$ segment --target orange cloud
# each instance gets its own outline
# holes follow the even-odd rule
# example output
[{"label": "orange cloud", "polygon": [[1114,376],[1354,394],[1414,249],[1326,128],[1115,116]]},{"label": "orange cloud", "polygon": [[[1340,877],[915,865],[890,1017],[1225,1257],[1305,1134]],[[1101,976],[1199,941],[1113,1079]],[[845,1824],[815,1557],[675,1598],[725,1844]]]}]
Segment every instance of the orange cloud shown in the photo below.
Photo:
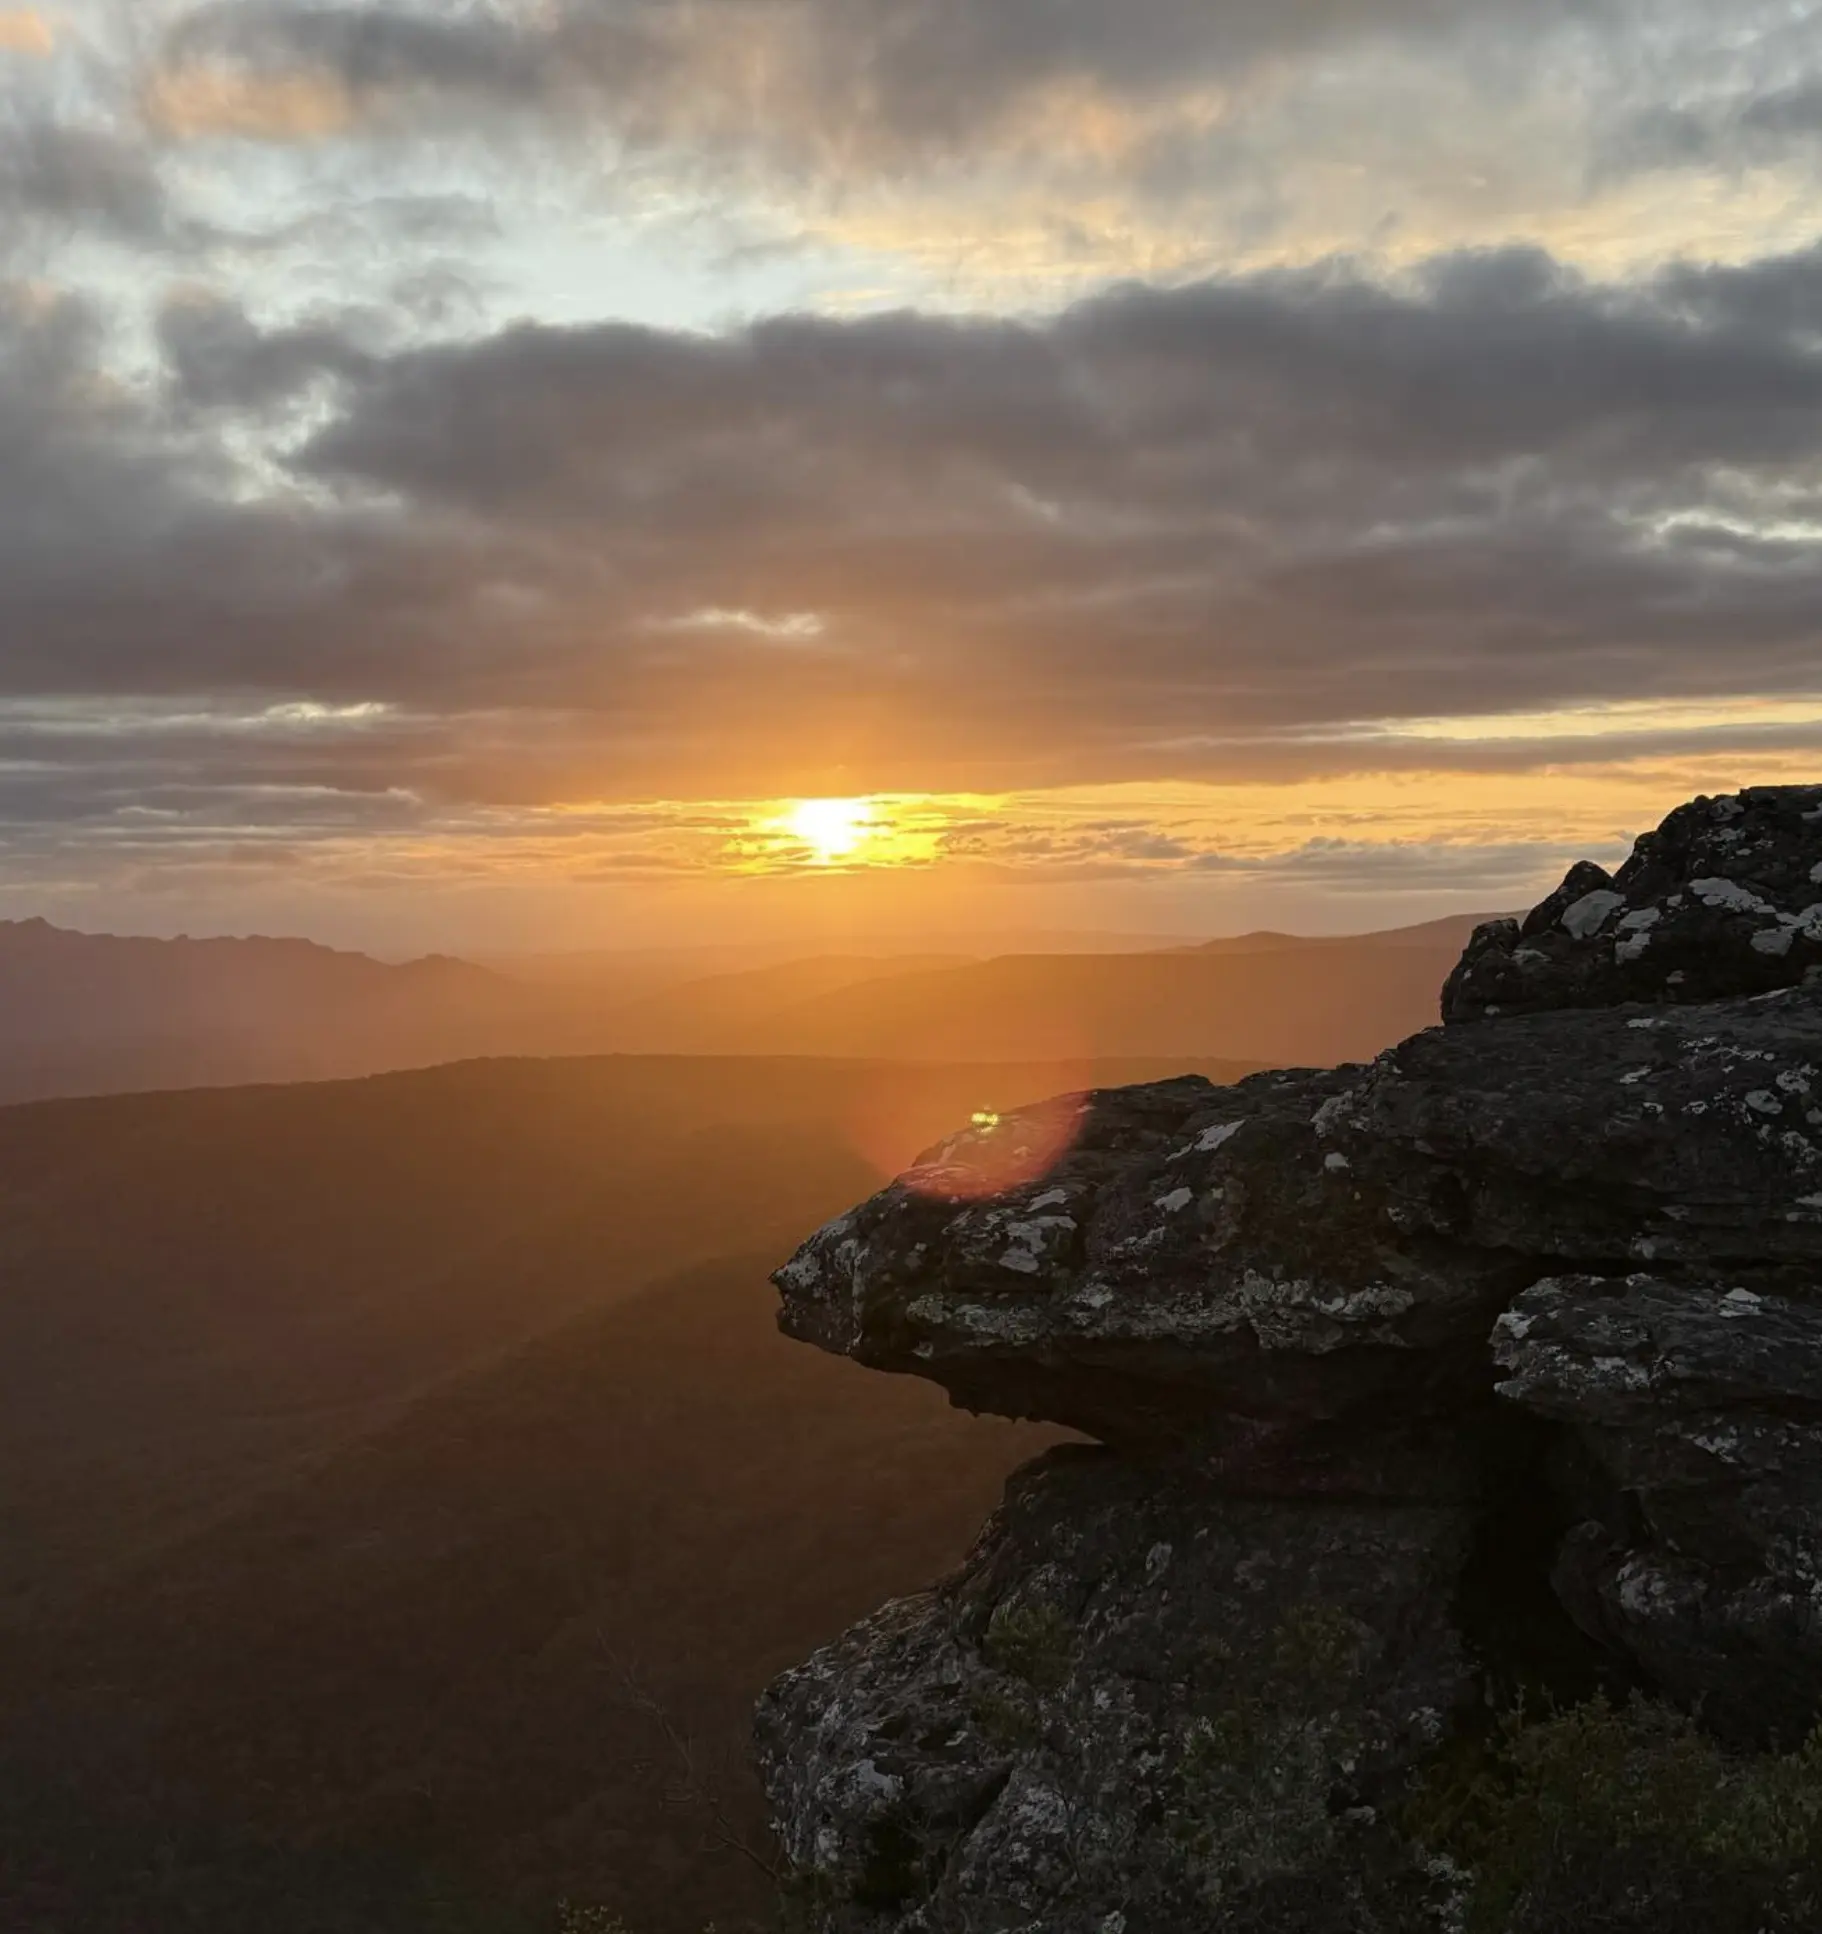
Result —
[{"label": "orange cloud", "polygon": [[54,51],[55,39],[53,29],[44,16],[33,10],[0,11],[0,51],[15,52],[40,57],[48,56]]},{"label": "orange cloud", "polygon": [[345,131],[353,118],[353,105],[344,87],[332,77],[321,73],[258,76],[212,66],[194,66],[155,76],[148,91],[147,116],[165,134],[185,140],[226,136],[279,143],[317,140]]}]

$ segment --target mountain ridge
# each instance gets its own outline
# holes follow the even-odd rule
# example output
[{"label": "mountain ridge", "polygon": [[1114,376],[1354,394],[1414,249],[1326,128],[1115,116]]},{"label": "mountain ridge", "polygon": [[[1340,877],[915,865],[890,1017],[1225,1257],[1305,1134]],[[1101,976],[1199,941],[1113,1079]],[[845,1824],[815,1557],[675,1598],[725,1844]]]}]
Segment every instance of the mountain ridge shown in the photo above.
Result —
[{"label": "mountain ridge", "polygon": [[681,968],[655,986],[647,966],[570,981],[524,978],[442,953],[398,964],[292,937],[153,938],[79,933],[41,920],[0,924],[0,1102],[82,1094],[340,1078],[490,1056],[673,1052],[922,1060],[1053,1060],[1136,1055],[1314,1062],[1370,1054],[1433,1017],[1433,989],[1459,952],[1466,916],[1353,937],[1243,936],[1169,950],[991,956],[817,954],[731,973],[694,975]]}]

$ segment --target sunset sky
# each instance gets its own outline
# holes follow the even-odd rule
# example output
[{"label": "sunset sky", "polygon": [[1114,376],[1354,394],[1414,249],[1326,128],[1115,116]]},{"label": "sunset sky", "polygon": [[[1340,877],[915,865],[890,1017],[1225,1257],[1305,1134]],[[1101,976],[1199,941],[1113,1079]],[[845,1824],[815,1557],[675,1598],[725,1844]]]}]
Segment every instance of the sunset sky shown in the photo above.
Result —
[{"label": "sunset sky", "polygon": [[1329,932],[1521,903],[1695,793],[1822,772],[1822,12],[1771,0],[497,0],[376,4],[74,0],[0,14],[0,912],[132,931],[293,931],[390,950],[1084,927],[1209,934],[1266,924]]}]

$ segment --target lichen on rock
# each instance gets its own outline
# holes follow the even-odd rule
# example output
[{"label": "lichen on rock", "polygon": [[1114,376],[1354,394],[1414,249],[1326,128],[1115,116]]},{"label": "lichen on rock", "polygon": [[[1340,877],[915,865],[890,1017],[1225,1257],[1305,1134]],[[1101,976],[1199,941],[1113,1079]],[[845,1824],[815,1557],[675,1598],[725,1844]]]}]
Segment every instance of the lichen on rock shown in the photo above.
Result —
[{"label": "lichen on rock", "polygon": [[1586,1456],[1573,1494],[1584,1514],[1557,1560],[1557,1590],[1582,1624],[1645,1667],[1652,1681],[1691,1706],[1704,1706],[1713,1726],[1730,1740],[1799,1739],[1822,1707],[1822,1300],[1756,1291],[1728,1282],[1635,1277],[1549,1279],[1525,1293],[1495,1327],[1494,1354],[1504,1372],[1501,1395],[1571,1426]]},{"label": "lichen on rock", "polygon": [[1374,1833],[1379,1810],[1474,1690],[1449,1605],[1469,1526],[1460,1506],[1319,1504],[1288,1514],[1277,1504],[1224,1497],[1191,1480],[1162,1478],[1104,1452],[1065,1449],[1021,1473],[963,1570],[923,1597],[892,1605],[771,1688],[759,1714],[760,1752],[794,1866],[819,1876],[830,1928],[952,1930],[1041,1926],[1061,1934],[1096,1934],[1117,1913],[1132,1930],[1195,1925],[1217,1907],[1244,1920],[1284,1894],[1316,1886],[1340,1900],[1425,1897],[1432,1879],[1412,1862],[1387,1863]]},{"label": "lichen on rock", "polygon": [[1444,998],[1449,1020],[1360,1067],[1263,1075],[1227,1088],[1191,1078],[1074,1098],[955,1138],[807,1244],[777,1275],[786,1332],[874,1368],[930,1377],[963,1406],[1073,1425],[1105,1448],[1054,1457],[1020,1475],[966,1566],[927,1595],[887,1608],[776,1685],[761,1710],[761,1761],[784,1843],[827,1934],[1167,1933],[1197,1927],[1372,1934],[1448,1927],[1463,1881],[1400,1811],[1421,1764],[1493,1696],[1644,1686],[1694,1709],[1735,1748],[1797,1741],[1822,1712],[1822,967],[1822,788],[1776,788],[1680,808],[1613,877],[1585,865],[1524,921],[1477,933]]},{"label": "lichen on rock", "polygon": [[1522,921],[1499,921],[1479,928],[1443,991],[1443,1014],[1449,1022],[1557,1008],[1608,1006],[1631,1001],[1697,1002],[1799,985],[1822,966],[1822,786],[1755,787],[1733,796],[1695,799],[1638,840],[1630,857],[1613,876],[1584,861]]}]

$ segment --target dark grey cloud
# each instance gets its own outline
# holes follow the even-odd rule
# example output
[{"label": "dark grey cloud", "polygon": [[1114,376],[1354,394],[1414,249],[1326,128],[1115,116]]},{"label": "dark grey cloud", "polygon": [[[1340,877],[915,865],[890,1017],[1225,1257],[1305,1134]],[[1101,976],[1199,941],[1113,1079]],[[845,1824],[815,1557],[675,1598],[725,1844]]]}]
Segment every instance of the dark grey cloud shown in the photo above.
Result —
[{"label": "dark grey cloud", "polygon": [[1657,170],[1691,170],[1716,175],[1793,160],[1813,160],[1822,141],[1822,78],[1806,74],[1792,80],[1742,87],[1694,102],[1652,103],[1624,115],[1602,133],[1596,165],[1596,176],[1620,176]]},{"label": "dark grey cloud", "polygon": [[343,327],[328,323],[261,330],[237,304],[210,293],[183,293],[167,302],[158,319],[158,336],[178,400],[187,407],[255,412],[291,401],[299,391],[326,377],[355,377],[365,373],[373,357]]},{"label": "dark grey cloud", "polygon": [[[1526,252],[1447,258],[1393,289],[1344,268],[1109,294],[1044,323],[895,314],[847,321],[785,316],[730,335],[526,324],[475,341],[393,349],[337,322],[266,331],[232,308],[187,298],[164,316],[165,384],[133,392],[98,380],[94,318],[22,296],[0,314],[0,536],[0,701],[64,699],[122,713],[124,741],[53,764],[189,759],[238,783],[348,784],[448,802],[938,789],[1443,761],[1498,769],[1513,749],[1452,751],[1337,737],[1349,721],[1814,688],[1822,650],[1822,256],[1601,286]],[[132,702],[249,715],[246,730],[134,730]],[[288,725],[263,713],[296,698],[390,710]]]},{"label": "dark grey cloud", "polygon": [[62,123],[50,117],[23,114],[0,126],[0,234],[26,222],[66,233],[95,232],[139,244],[167,244],[177,239],[180,230],[148,149],[111,128]]},{"label": "dark grey cloud", "polygon": [[330,73],[356,98],[374,104],[401,93],[424,92],[530,101],[546,95],[555,84],[553,37],[481,8],[450,7],[434,14],[408,12],[385,6],[326,7],[218,0],[187,15],[172,28],[161,51],[166,65],[179,70],[201,60],[229,60],[258,71],[287,70],[300,65]]},{"label": "dark grey cloud", "polygon": [[556,0],[539,8],[482,5],[424,10],[393,4],[311,5],[292,0],[225,0],[198,9],[174,27],[163,52],[167,72],[217,65],[259,76],[302,70],[333,78],[365,119],[430,108],[569,110],[602,117],[631,139],[687,138],[706,147],[732,140],[797,151],[832,166],[969,140],[1036,91],[1058,83],[1090,83],[1111,96],[1138,102],[1241,78],[1267,58],[1392,35],[1439,38],[1520,12],[1535,32],[1547,23],[1614,15],[1618,0],[1537,0],[1521,10],[1502,0],[1322,0],[1150,0],[995,0],[988,6],[953,0]]},{"label": "dark grey cloud", "polygon": [[[1262,513],[1357,523],[1369,501],[1397,522],[1400,498],[1362,499],[1362,483],[1426,493],[1419,509],[1486,507],[1493,471],[1534,462],[1549,472],[1502,479],[1501,500],[1522,511],[1581,482],[1673,490],[1686,467],[1789,464],[1814,451],[1822,369],[1807,335],[1822,312],[1822,257],[1805,256],[1741,271],[1675,272],[1644,292],[1588,285],[1531,250],[1450,258],[1397,292],[1338,267],[1167,291],[1134,287],[1082,304],[1049,323],[935,319],[910,312],[851,322],[789,316],[718,338],[615,325],[565,330],[526,325],[485,340],[373,362],[303,461],[321,474],[359,477],[472,511],[511,516],[663,515],[681,493],[734,519],[788,520],[799,503],[821,522],[833,465],[866,473],[874,497],[903,487],[938,505],[943,478],[1111,519],[1154,510],[1206,520],[1225,510],[1251,525]],[[1070,549],[1092,548],[1094,530],[1069,530]]]}]

